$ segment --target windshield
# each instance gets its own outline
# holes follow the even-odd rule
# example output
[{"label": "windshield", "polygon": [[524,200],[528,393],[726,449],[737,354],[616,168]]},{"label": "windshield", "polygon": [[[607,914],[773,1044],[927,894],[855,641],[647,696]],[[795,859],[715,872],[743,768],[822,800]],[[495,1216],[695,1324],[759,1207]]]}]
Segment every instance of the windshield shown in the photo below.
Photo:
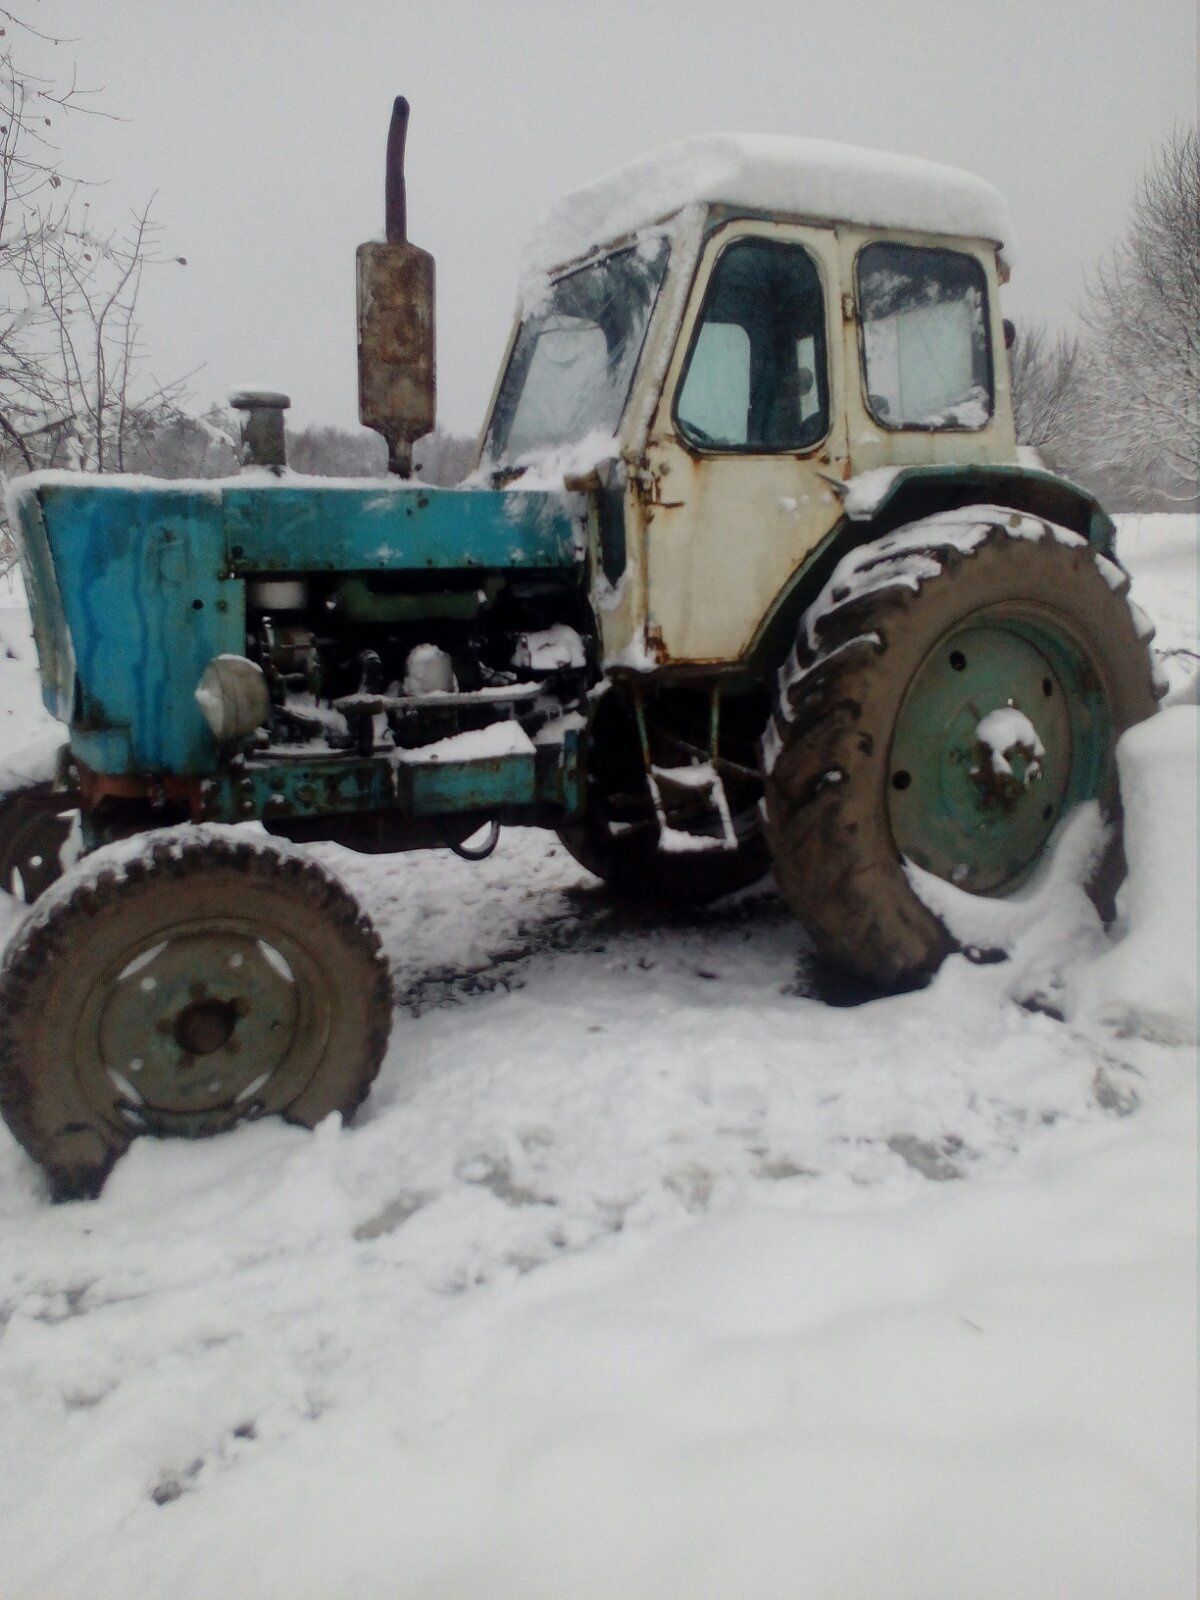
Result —
[{"label": "windshield", "polygon": [[545,309],[523,321],[497,398],[488,435],[487,456],[494,462],[514,463],[532,452],[572,444],[593,432],[616,434],[657,292],[665,273],[668,245],[661,236],[646,246],[622,251],[558,279],[551,285]]}]

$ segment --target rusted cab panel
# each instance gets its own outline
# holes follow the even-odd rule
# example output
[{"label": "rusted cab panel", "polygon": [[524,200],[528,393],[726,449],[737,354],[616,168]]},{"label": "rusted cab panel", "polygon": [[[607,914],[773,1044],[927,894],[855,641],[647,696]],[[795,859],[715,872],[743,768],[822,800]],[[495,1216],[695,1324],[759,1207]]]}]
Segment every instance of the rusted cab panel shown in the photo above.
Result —
[{"label": "rusted cab panel", "polygon": [[[882,467],[1016,466],[1017,456],[1000,306],[996,244],[988,241],[796,219],[729,216],[728,207],[711,207],[699,229],[682,227],[622,427],[619,452],[626,469],[623,528],[628,567],[620,586],[600,585],[598,611],[607,660],[632,667],[727,665],[746,661],[781,596],[842,520],[845,483],[855,475]],[[730,251],[768,249],[803,258],[820,287],[820,318],[806,333],[803,376],[824,408],[821,423],[793,448],[714,440],[684,415],[721,268]],[[864,341],[873,336],[877,368],[883,334],[864,325],[860,260],[868,245],[906,252],[914,262],[948,255],[971,289],[974,338],[987,355],[987,393],[949,419],[931,424],[888,420],[881,397],[870,392]],[[912,343],[922,334],[915,315],[900,333]],[[709,416],[719,418],[729,399],[713,396]]]},{"label": "rusted cab panel", "polygon": [[[849,471],[845,411],[846,375],[840,340],[840,294],[837,240],[833,228],[740,220],[718,225],[706,238],[645,445],[643,475],[636,479],[629,520],[645,573],[647,630],[662,663],[727,663],[743,656],[770,601],[837,518],[839,505],[829,479],[840,483]],[[730,403],[723,395],[691,397],[710,327],[704,313],[719,264],[732,251],[761,251],[803,264],[812,277],[813,324],[808,337],[821,346],[821,415],[812,417],[811,440],[798,448],[764,449],[710,441],[686,416],[690,409],[713,430],[723,425],[732,436],[740,432],[750,400],[748,387]],[[743,334],[721,338],[716,359],[726,356],[731,383],[749,382]]]}]

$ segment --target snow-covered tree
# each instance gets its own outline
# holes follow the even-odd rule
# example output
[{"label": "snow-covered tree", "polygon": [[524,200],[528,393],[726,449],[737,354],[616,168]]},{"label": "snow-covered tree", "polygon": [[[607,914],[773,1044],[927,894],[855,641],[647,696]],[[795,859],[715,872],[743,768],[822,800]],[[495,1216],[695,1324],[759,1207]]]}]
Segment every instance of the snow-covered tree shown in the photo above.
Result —
[{"label": "snow-covered tree", "polygon": [[1079,436],[1082,412],[1086,402],[1086,358],[1078,337],[1061,333],[1051,334],[1044,326],[1019,327],[1010,355],[1013,408],[1018,442],[1035,447],[1054,461],[1073,451]]},{"label": "snow-covered tree", "polygon": [[327,425],[311,425],[298,428],[289,428],[287,432],[287,455],[289,468],[301,473],[345,477],[381,476],[387,469],[386,447],[378,434],[366,429],[347,430]]},{"label": "snow-covered tree", "polygon": [[[330,426],[309,426],[287,430],[288,465],[297,472],[348,477],[377,476],[386,472],[386,448],[378,435],[367,429],[346,430]],[[417,442],[414,451],[414,465],[419,476],[426,483],[447,488],[459,483],[469,470],[474,451],[474,439],[436,429]]]},{"label": "snow-covered tree", "polygon": [[[86,195],[86,186],[66,173],[54,137],[57,125],[68,115],[104,115],[74,81],[57,82],[34,73],[22,52],[53,41],[16,14],[0,6],[0,472],[6,474],[55,465],[122,471],[135,447],[176,413],[180,385],[145,376],[135,314],[144,268],[160,259],[148,205],[117,227],[100,223]],[[0,527],[0,572],[14,559],[6,528]]]},{"label": "snow-covered tree", "polygon": [[1200,130],[1194,128],[1173,134],[1158,151],[1138,189],[1126,235],[1099,269],[1091,288],[1087,320],[1093,335],[1097,369],[1092,394],[1092,429],[1099,457],[1112,467],[1133,473],[1147,489],[1179,502],[1192,502],[1200,492]]},{"label": "snow-covered tree", "polygon": [[166,478],[204,478],[225,476],[237,471],[239,464],[239,423],[234,414],[211,405],[203,414],[196,416],[178,410],[150,421],[142,428],[125,453],[125,470]]}]

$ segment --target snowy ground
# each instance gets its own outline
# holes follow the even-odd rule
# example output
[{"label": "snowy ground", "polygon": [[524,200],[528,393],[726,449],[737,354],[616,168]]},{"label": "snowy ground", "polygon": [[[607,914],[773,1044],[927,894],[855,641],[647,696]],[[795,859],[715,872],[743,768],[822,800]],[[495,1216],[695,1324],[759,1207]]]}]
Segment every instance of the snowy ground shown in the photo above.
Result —
[{"label": "snowy ground", "polygon": [[[51,1208],[35,1168],[0,1131],[0,1593],[7,1599],[564,1600],[1186,1600],[1195,1594],[1195,972],[1197,708],[1180,704],[1133,737],[1123,752],[1132,863],[1120,939],[1105,937],[1070,879],[1075,830],[1031,909],[1008,928],[1012,960],[984,967],[954,958],[927,992],[843,1009],[816,999],[797,928],[766,890],[697,918],[636,922],[608,912],[582,872],[540,835],[511,832],[481,868],[433,855],[370,860],[327,849],[380,923],[403,997],[378,1089],[353,1129],[256,1125],[207,1144],[136,1143],[97,1203]],[[1197,650],[1195,519],[1126,518],[1120,547],[1166,650]],[[39,722],[20,609],[0,610],[0,754]],[[1180,653],[1167,660],[1177,685],[1196,662]]]}]

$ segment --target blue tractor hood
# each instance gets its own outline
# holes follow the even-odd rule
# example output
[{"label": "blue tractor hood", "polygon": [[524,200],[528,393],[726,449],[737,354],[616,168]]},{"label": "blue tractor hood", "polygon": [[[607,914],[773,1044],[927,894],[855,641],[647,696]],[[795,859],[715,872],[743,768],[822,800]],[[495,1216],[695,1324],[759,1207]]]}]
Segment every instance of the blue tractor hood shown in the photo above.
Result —
[{"label": "blue tractor hood", "polygon": [[491,573],[572,569],[582,561],[582,520],[566,492],[475,489],[441,490],[398,481],[334,480],[260,471],[225,480],[176,481],[57,472],[33,474],[10,485],[9,497],[37,643],[45,704],[52,714],[70,725],[75,753],[100,773],[204,774],[216,766],[217,750],[193,696],[201,675],[214,656],[246,651],[246,577],[260,574]]}]

